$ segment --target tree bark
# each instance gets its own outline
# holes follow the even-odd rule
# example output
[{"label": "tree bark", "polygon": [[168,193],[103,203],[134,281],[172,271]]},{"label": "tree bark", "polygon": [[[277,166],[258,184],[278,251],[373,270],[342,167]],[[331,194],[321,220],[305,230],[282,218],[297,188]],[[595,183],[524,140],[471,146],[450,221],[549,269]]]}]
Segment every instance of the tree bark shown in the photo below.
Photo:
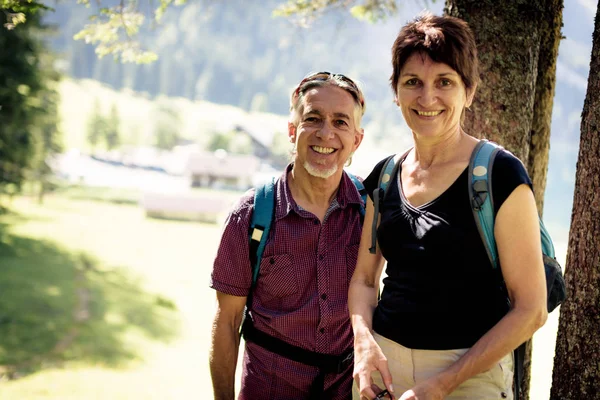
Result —
[{"label": "tree bark", "polygon": [[[478,45],[481,81],[472,106],[465,119],[466,131],[476,137],[485,137],[502,145],[523,161],[533,182],[536,201],[540,215],[542,211],[548,159],[551,118],[556,77],[556,61],[561,34],[563,0],[446,0],[445,13],[459,17],[467,21],[473,30]],[[524,373],[520,399],[529,399],[531,340],[527,344]]]},{"label": "tree bark", "polygon": [[568,297],[561,307],[554,363],[551,399],[563,400],[600,399],[600,226],[600,34],[600,6],[596,15],[587,92],[582,115],[580,144],[577,167],[575,188],[565,275]]},{"label": "tree bark", "polygon": [[551,118],[556,79],[556,68],[559,44],[561,37],[563,0],[545,0],[543,15],[540,21],[540,28],[541,36],[539,53],[532,125],[529,147],[529,158],[526,166],[532,180],[536,195],[537,207],[541,217],[543,211],[544,196],[548,167],[548,158],[550,146],[550,138]]}]

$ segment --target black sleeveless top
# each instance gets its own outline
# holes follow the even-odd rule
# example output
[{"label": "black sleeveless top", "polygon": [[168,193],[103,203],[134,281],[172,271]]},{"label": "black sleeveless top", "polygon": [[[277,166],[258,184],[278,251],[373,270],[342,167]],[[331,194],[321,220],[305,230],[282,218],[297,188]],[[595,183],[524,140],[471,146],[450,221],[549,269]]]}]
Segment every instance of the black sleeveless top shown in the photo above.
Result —
[{"label": "black sleeveless top", "polygon": [[[391,180],[385,200],[381,208],[382,218],[377,231],[378,244],[387,262],[383,293],[373,316],[373,327],[376,332],[406,347],[416,349],[444,350],[470,347],[502,318],[508,311],[506,296],[501,284],[501,272],[492,268],[476,226],[471,208],[468,192],[468,167],[464,170],[454,183],[436,199],[419,207],[412,207],[399,190],[401,166],[398,175]],[[523,164],[508,151],[500,151],[495,160],[492,172],[494,206],[496,212],[516,187],[524,183],[532,185]],[[371,197],[376,187],[383,164],[383,159],[363,182]]]}]

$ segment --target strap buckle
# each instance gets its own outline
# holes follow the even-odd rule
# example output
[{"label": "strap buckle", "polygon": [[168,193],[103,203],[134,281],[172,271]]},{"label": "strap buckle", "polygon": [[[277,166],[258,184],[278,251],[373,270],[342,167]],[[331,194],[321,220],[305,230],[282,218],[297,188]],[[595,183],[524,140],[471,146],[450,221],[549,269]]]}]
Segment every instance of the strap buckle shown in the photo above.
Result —
[{"label": "strap buckle", "polygon": [[343,372],[352,364],[353,364],[354,357],[354,353],[353,349],[350,349],[345,357],[339,361],[338,360],[336,371],[337,374],[341,374]]},{"label": "strap buckle", "polygon": [[487,180],[481,179],[483,180],[476,180],[473,184],[473,192],[472,205],[475,210],[479,211],[485,202],[488,195]]}]

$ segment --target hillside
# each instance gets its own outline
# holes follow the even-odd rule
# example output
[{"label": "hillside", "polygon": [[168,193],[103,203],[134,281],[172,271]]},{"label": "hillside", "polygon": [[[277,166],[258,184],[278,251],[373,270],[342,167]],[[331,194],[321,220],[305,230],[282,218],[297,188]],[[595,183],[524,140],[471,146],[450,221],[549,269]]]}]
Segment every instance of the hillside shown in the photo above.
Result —
[{"label": "hillside", "polygon": [[163,96],[152,98],[144,93],[138,93],[128,89],[116,90],[98,81],[85,79],[81,80],[65,79],[61,82],[59,90],[61,97],[60,111],[63,131],[67,148],[73,147],[87,150],[88,146],[86,142],[87,125],[95,101],[99,101],[102,113],[107,114],[112,106],[116,105],[121,123],[122,144],[153,145],[153,111],[158,104],[167,105],[178,111],[181,122],[181,136],[203,145],[212,133],[227,131],[238,122],[246,126],[262,126],[261,134],[268,135],[264,140],[271,141],[274,134],[283,134],[287,128],[287,117],[266,112],[248,112],[233,106],[217,104],[205,101],[194,101],[179,97],[169,97]]}]

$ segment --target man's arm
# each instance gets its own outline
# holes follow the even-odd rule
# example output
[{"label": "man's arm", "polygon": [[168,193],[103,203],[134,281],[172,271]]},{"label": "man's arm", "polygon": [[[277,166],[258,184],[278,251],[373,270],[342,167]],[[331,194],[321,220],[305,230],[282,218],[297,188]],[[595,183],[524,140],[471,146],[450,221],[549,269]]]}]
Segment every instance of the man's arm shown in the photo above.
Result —
[{"label": "man's arm", "polygon": [[239,334],[239,330],[246,301],[246,297],[234,296],[217,291],[217,309],[213,323],[212,336],[212,343],[209,361],[215,400],[233,400],[235,395],[235,373],[240,339]]}]

